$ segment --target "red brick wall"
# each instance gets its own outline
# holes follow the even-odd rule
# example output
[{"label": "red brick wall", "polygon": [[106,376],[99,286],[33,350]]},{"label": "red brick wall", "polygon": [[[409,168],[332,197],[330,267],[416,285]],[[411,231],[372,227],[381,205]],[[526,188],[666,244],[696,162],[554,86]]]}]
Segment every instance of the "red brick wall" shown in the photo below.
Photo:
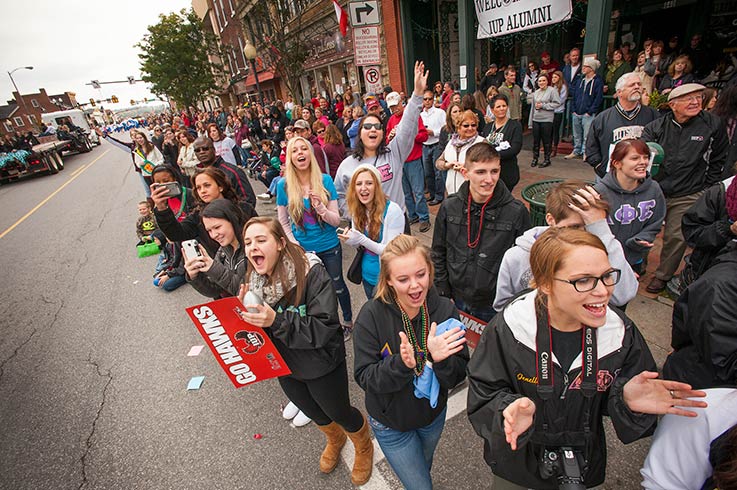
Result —
[{"label": "red brick wall", "polygon": [[400,16],[400,0],[382,0],[381,5],[383,16],[384,39],[385,43],[387,60],[389,71],[389,78],[390,84],[395,91],[403,91],[407,93],[404,74],[405,72],[404,55],[402,47],[402,34]]}]

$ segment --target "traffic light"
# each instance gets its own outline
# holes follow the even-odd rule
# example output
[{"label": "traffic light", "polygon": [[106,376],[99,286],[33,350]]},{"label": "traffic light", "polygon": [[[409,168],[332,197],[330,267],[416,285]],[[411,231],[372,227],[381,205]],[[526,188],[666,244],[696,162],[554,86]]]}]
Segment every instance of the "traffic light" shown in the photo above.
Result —
[{"label": "traffic light", "polygon": [[130,100],[130,105],[136,105],[136,101],[133,99]]},{"label": "traffic light", "polygon": [[119,101],[117,96],[113,95],[111,98],[112,103],[116,103],[117,105],[118,101]]},{"label": "traffic light", "polygon": [[95,102],[94,98],[90,98],[89,101],[89,102],[93,107],[96,106],[96,102]]}]

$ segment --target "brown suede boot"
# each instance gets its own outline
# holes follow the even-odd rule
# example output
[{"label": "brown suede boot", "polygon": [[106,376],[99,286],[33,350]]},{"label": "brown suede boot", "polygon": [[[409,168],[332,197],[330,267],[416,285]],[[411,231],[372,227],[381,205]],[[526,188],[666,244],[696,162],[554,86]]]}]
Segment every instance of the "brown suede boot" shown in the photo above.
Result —
[{"label": "brown suede boot", "polygon": [[371,477],[373,466],[373,445],[370,436],[369,425],[364,417],[364,423],[360,430],[352,433],[345,432],[351,440],[355,448],[355,459],[351,477],[352,483],[357,486],[365,484]]},{"label": "brown suede boot", "polygon": [[320,471],[324,473],[329,473],[333,471],[337,465],[340,457],[341,450],[346,442],[346,434],[340,426],[336,422],[332,422],[328,425],[324,426],[318,426],[318,429],[322,431],[326,436],[327,440],[326,446],[320,458]]}]

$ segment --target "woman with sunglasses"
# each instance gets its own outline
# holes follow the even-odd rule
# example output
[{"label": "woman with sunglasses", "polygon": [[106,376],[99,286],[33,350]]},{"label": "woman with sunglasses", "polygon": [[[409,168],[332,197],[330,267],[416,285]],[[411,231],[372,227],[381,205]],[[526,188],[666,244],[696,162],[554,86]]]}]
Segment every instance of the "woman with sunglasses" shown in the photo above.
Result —
[{"label": "woman with sunglasses", "polygon": [[429,73],[424,71],[424,62],[416,62],[414,68],[414,91],[405,108],[403,117],[396,127],[394,137],[387,145],[385,132],[381,119],[375,115],[364,116],[358,123],[358,133],[354,152],[342,162],[336,173],[335,182],[341,216],[349,217],[346,201],[346,194],[350,184],[350,180],[357,167],[362,164],[373,165],[381,175],[381,184],[387,198],[405,208],[405,201],[402,185],[403,165],[413,147],[418,128],[417,122],[420,116],[422,97]]},{"label": "woman with sunglasses", "polygon": [[472,110],[466,110],[459,115],[456,124],[456,132],[452,136],[441,155],[436,162],[436,166],[439,170],[447,172],[445,184],[448,195],[456,193],[460,187],[465,182],[465,178],[461,172],[463,167],[467,150],[476,143],[484,141],[484,138],[478,134],[478,127],[479,121],[477,116]]},{"label": "woman with sunglasses", "polygon": [[[656,365],[643,336],[629,318],[607,306],[621,272],[611,266],[602,241],[586,231],[568,228],[550,228],[539,237],[532,248],[530,258],[534,289],[523,293],[510,302],[485,330],[468,367],[469,385],[468,412],[471,423],[485,442],[484,457],[494,472],[494,489],[557,489],[562,476],[577,479],[588,488],[602,484],[605,476],[606,450],[603,415],[609,415],[620,441],[629,443],[650,435],[655,427],[658,415],[666,413],[694,417],[695,413],[680,407],[705,407],[705,403],[690,398],[706,396],[685,383],[657,379]],[[580,478],[574,478],[568,468],[580,469]]]}]

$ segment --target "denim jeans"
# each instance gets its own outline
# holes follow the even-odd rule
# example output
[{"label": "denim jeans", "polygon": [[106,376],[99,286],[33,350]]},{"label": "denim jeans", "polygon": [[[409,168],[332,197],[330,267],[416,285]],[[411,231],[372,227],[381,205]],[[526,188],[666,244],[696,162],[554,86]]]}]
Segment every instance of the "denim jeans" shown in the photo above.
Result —
[{"label": "denim jeans", "polygon": [[169,292],[173,291],[186,283],[186,279],[184,275],[180,276],[176,276],[170,277],[166,280],[161,288],[166,291]]},{"label": "denim jeans", "polygon": [[138,173],[139,176],[145,189],[145,193],[147,198],[150,198],[151,194],[150,186],[152,182],[149,177],[145,177],[142,173]]},{"label": "denim jeans", "polygon": [[594,118],[594,115],[580,115],[573,113],[572,117],[573,135],[574,139],[573,152],[579,155],[583,155],[585,151],[586,140],[590,126]]},{"label": "denim jeans", "polygon": [[410,220],[417,218],[421,221],[429,221],[429,210],[424,195],[424,171],[421,158],[412,161],[404,163],[402,181],[402,186],[405,197],[405,203]]},{"label": "denim jeans", "polygon": [[457,309],[488,323],[494,316],[496,312],[490,304],[486,307],[473,307],[464,303],[462,300],[454,298],[454,302]]},{"label": "denim jeans", "polygon": [[375,287],[377,286],[371,284],[364,280],[362,280],[362,284],[363,288],[368,300],[369,300],[373,299],[374,295]]},{"label": "denim jeans", "polygon": [[445,191],[444,179],[441,180],[441,171],[436,168],[435,164],[441,153],[440,145],[437,143],[431,146],[423,145],[422,159],[428,191],[431,197],[432,198],[437,201],[442,201],[444,197],[444,189]]},{"label": "denim jeans", "polygon": [[432,490],[431,470],[434,453],[441,436],[444,426],[447,407],[427,426],[414,430],[403,432],[389,428],[369,416],[368,420],[374,434],[387,460],[398,477],[406,490]]},{"label": "denim jeans", "polygon": [[352,315],[350,294],[343,277],[342,262],[342,251],[341,244],[335,247],[322,252],[316,253],[323,263],[328,273],[332,279],[343,315],[343,318],[346,323],[352,323]]}]

